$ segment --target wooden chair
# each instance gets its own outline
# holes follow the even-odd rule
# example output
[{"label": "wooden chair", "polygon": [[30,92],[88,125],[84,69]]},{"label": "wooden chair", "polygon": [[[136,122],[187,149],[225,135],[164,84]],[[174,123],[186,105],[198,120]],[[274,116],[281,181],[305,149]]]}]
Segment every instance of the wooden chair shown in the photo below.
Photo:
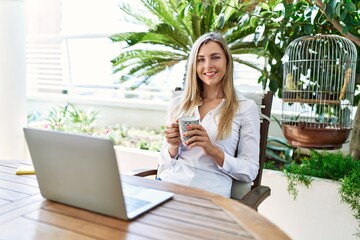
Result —
[{"label": "wooden chair", "polygon": [[[269,91],[265,94],[251,93],[245,93],[244,95],[248,98],[255,100],[259,106],[261,114],[260,139],[259,164],[259,169],[258,174],[255,180],[250,184],[246,184],[241,182],[234,179],[233,181],[231,198],[237,200],[246,205],[252,208],[257,211],[258,207],[266,198],[270,196],[272,190],[267,186],[261,185],[262,176],[263,168],[263,164],[265,160],[265,153],[269,127],[273,95],[271,91]],[[157,176],[157,169],[150,170],[146,170],[133,175],[137,176],[145,177],[153,175]]]}]

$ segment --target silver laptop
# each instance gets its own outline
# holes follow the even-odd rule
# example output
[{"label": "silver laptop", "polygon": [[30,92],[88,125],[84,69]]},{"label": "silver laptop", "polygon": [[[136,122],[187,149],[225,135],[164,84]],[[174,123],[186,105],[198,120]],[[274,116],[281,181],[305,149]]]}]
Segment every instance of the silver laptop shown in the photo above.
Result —
[{"label": "silver laptop", "polygon": [[125,220],[131,220],[154,207],[171,198],[173,193],[137,186],[121,183],[120,174],[114,148],[112,141],[102,138],[29,128],[24,128],[25,135],[41,193],[44,198],[54,201]]}]

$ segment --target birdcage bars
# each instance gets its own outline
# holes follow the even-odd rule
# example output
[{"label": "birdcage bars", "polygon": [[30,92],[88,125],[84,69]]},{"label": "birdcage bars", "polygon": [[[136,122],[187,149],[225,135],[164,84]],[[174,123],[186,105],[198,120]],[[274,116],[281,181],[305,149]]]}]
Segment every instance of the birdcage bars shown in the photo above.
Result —
[{"label": "birdcage bars", "polygon": [[296,39],[287,47],[283,60],[284,72],[282,98],[282,128],[285,136],[290,144],[300,147],[321,148],[340,148],[342,144],[346,141],[351,129],[351,116],[354,96],[355,72],[357,54],[355,45],[348,39],[335,35],[317,35],[315,36],[307,36]]}]

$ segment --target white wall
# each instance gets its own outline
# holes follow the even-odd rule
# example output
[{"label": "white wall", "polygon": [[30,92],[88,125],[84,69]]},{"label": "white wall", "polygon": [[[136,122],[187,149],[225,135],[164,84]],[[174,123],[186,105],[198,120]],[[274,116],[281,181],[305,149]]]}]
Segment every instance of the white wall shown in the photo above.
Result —
[{"label": "white wall", "polygon": [[357,220],[353,217],[351,209],[348,204],[341,202],[341,198],[338,192],[339,187],[339,183],[331,180],[316,178],[308,189],[302,185],[298,189],[299,191],[297,201],[287,192],[287,179],[281,172],[268,170],[264,170],[262,180],[262,184],[271,187],[271,196],[266,199],[259,207],[259,212],[285,232],[294,240],[310,240],[315,239],[338,240],[353,240],[357,239],[354,235],[358,226]]},{"label": "white wall", "polygon": [[26,125],[26,92],[25,69],[25,44],[24,11],[24,1],[2,0],[0,2],[0,88],[0,159],[12,160],[15,159],[23,159],[26,154],[25,147],[25,141],[23,135],[22,127]]},{"label": "white wall", "polygon": [[167,108],[167,103],[149,100],[145,101],[120,101],[90,100],[86,98],[74,97],[70,99],[65,97],[53,97],[44,101],[44,98],[38,98],[32,97],[28,99],[28,113],[38,112],[42,113],[48,111],[52,108],[63,107],[68,103],[74,104],[82,110],[87,110],[91,109],[100,112],[96,121],[97,126],[103,126],[120,124],[124,124],[128,126],[142,128],[146,127],[151,128],[158,128],[165,123]]}]

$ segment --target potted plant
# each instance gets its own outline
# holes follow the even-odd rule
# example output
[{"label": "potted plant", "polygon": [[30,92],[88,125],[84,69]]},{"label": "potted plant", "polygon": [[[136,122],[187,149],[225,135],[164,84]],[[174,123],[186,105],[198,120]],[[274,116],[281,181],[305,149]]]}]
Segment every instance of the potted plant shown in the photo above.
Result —
[{"label": "potted plant", "polygon": [[297,161],[293,161],[284,166],[283,171],[288,181],[287,189],[290,195],[296,200],[298,196],[298,187],[302,185],[308,188],[311,186],[313,180],[317,178],[321,178],[339,182],[340,186],[338,190],[342,201],[349,205],[353,213],[353,215],[358,222],[358,228],[356,233],[357,237],[360,237],[360,161],[354,161],[351,155],[345,154],[339,151],[332,152],[326,151],[318,151],[312,150],[308,156],[302,158]]}]

